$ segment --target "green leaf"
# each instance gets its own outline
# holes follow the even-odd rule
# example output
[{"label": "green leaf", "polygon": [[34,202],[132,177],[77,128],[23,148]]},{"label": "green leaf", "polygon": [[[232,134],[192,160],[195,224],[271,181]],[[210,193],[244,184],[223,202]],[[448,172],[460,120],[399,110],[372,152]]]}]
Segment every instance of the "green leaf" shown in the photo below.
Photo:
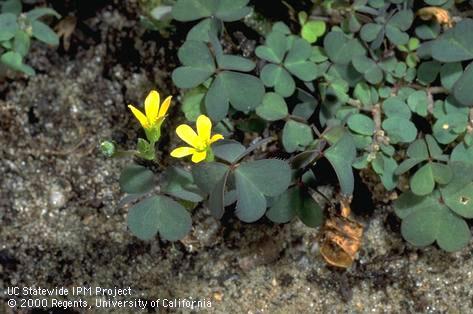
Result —
[{"label": "green leaf", "polygon": [[385,29],[386,33],[386,36],[393,44],[398,45],[404,45],[408,43],[409,37],[407,33],[403,32],[398,28],[389,24],[387,24]]},{"label": "green leaf", "polygon": [[162,196],[154,196],[144,200],[131,208],[128,215],[128,226],[130,230],[134,235],[143,240],[151,240],[159,231],[161,238],[171,241],[175,241],[184,238],[186,234],[190,231],[192,222],[189,214],[183,206],[168,197]]},{"label": "green leaf", "polygon": [[208,79],[215,71],[215,66],[213,58],[207,45],[203,42],[191,40],[187,40],[181,47],[178,52],[178,56],[183,65],[172,72],[172,79],[177,86],[181,88],[193,88],[199,85]]},{"label": "green leaf", "polygon": [[450,163],[453,174],[453,178],[447,186],[441,188],[441,194],[446,205],[456,213],[461,216],[467,218],[473,218],[473,168],[470,163],[456,162]]},{"label": "green leaf", "polygon": [[266,38],[265,45],[256,47],[255,54],[260,58],[277,64],[282,63],[285,54],[287,50],[287,41],[286,36],[280,32],[276,32],[272,31]]},{"label": "green leaf", "polygon": [[434,178],[435,181],[440,184],[444,185],[449,183],[452,179],[453,174],[451,169],[449,165],[433,162],[435,163],[431,163],[432,171]]},{"label": "green leaf", "polygon": [[362,73],[367,81],[372,84],[377,84],[382,81],[383,77],[383,73],[380,67],[372,60],[363,55],[355,56],[352,61],[353,65],[358,72]]},{"label": "green leaf", "polygon": [[431,40],[436,38],[439,34],[441,29],[440,25],[436,22],[430,22],[432,23],[422,24],[415,28],[415,33],[418,38],[424,40]]},{"label": "green leaf", "polygon": [[382,128],[388,133],[388,136],[393,144],[399,143],[400,142],[405,143],[409,143],[415,140],[417,133],[417,129],[413,123],[407,119],[395,116],[396,117],[391,117],[384,120],[382,124]]},{"label": "green leaf", "polygon": [[223,80],[218,76],[212,83],[205,97],[205,110],[208,116],[214,121],[219,121],[225,118],[228,112],[230,106],[228,96],[226,92]]},{"label": "green leaf", "polygon": [[192,21],[195,20],[213,15],[217,8],[218,1],[214,0],[179,0],[173,7],[172,14],[175,19],[182,22]]},{"label": "green leaf", "polygon": [[213,18],[206,18],[194,26],[188,33],[185,40],[191,40],[205,42],[211,42],[211,37],[215,36],[216,38],[221,33],[222,29],[222,24],[217,20]]},{"label": "green leaf", "polygon": [[432,135],[428,134],[427,134],[425,139],[426,139],[427,144],[430,156],[434,159],[438,159],[436,160],[442,159],[444,155],[443,154],[442,150],[439,146],[437,142]]},{"label": "green leaf", "polygon": [[306,82],[312,81],[316,78],[318,74],[318,70],[316,65],[313,63],[309,61],[301,61],[299,62],[289,63],[285,63],[285,66],[289,72],[295,76],[299,79]]},{"label": "green leaf", "polygon": [[261,104],[265,90],[262,82],[257,78],[251,75],[241,73],[226,71],[222,71],[217,77],[210,88],[206,98],[206,106],[208,114],[215,120],[221,120],[224,116],[223,111],[217,110],[219,106],[224,106],[229,103],[237,110],[245,112],[251,111]]},{"label": "green leaf", "polygon": [[377,66],[370,68],[368,71],[364,72],[364,77],[366,80],[367,81],[372,84],[376,84],[380,83],[383,79],[383,73],[380,67]]},{"label": "green leaf", "polygon": [[328,73],[324,73],[316,74],[319,76],[326,75],[331,78],[332,83],[333,82],[341,80],[344,81],[343,84],[347,84],[351,87],[362,81],[362,76],[354,67],[351,63],[347,64],[333,64],[329,69]]},{"label": "green leaf", "polygon": [[220,140],[212,145],[212,149],[215,156],[221,159],[231,163],[235,162],[246,150],[244,146],[238,142],[233,140]]},{"label": "green leaf", "polygon": [[393,174],[400,175],[408,171],[423,161],[424,160],[418,159],[410,158],[401,162],[401,163],[396,169]]},{"label": "green leaf", "polygon": [[33,69],[27,65],[23,64],[22,56],[18,53],[13,51],[9,51],[0,56],[0,62],[6,65],[14,70],[22,72],[28,75],[34,75],[35,73],[34,69]]},{"label": "green leaf", "polygon": [[29,50],[30,46],[30,38],[26,32],[20,30],[16,32],[14,39],[13,47],[15,51],[21,55],[22,57],[26,56]]},{"label": "green leaf", "polygon": [[453,94],[455,98],[461,105],[466,106],[473,107],[473,94],[471,88],[473,85],[473,65],[469,64],[463,73],[455,83],[453,86]]},{"label": "green leaf", "polygon": [[32,35],[37,39],[49,45],[51,45],[55,46],[59,45],[59,38],[55,32],[47,25],[40,21],[36,20],[35,20],[31,22],[32,30]]},{"label": "green leaf", "polygon": [[22,10],[22,5],[21,0],[5,0],[1,5],[1,12],[4,13],[11,13],[17,16],[21,14]]},{"label": "green leaf", "polygon": [[249,0],[219,0],[217,9],[215,13],[216,17],[221,20],[225,22],[232,22],[237,21],[241,19],[247,15],[251,13],[251,8],[247,7]]},{"label": "green leaf", "polygon": [[382,30],[382,26],[378,24],[373,23],[370,23],[366,24],[361,28],[360,35],[363,40],[367,42],[371,42],[375,40],[378,36],[378,35]]},{"label": "green leaf", "polygon": [[425,141],[421,139],[418,139],[410,144],[407,151],[407,155],[411,158],[422,160],[426,160],[429,158],[429,154],[428,147]]},{"label": "green leaf", "polygon": [[170,195],[178,198],[184,200],[196,203],[202,201],[203,197],[202,193],[194,182],[193,177],[191,173],[181,168],[175,167],[167,168],[164,174],[161,187],[161,192],[166,193]]},{"label": "green leaf", "polygon": [[393,204],[395,212],[398,217],[402,219],[406,218],[414,212],[418,210],[429,209],[439,205],[439,200],[434,197],[437,195],[420,196],[416,195],[410,191],[402,193],[398,199]]},{"label": "green leaf", "polygon": [[408,106],[402,99],[401,97],[397,96],[387,98],[382,105],[383,111],[386,115],[388,117],[397,117],[406,119],[410,119],[411,117],[411,112]]},{"label": "green leaf", "polygon": [[237,191],[237,199],[236,210],[235,212],[238,218],[243,221],[248,223],[256,221],[261,218],[264,214],[266,209],[267,203],[264,195],[256,186],[251,180],[251,179],[247,177],[247,173],[242,172],[239,166],[235,172],[235,183]]},{"label": "green leaf", "polygon": [[310,21],[306,23],[302,26],[301,32],[301,36],[310,43],[315,43],[319,37],[320,37],[324,34],[326,30],[326,26],[325,22],[320,20],[315,20],[317,21]]},{"label": "green leaf", "polygon": [[417,206],[410,215],[403,219],[401,226],[401,232],[403,236],[407,241],[416,246],[424,246],[429,245],[436,241],[441,248],[449,252],[457,251],[466,246],[470,239],[471,235],[468,226],[464,220],[454,214],[445,206],[437,202],[434,202],[435,206],[426,207],[422,206]]},{"label": "green leaf", "polygon": [[348,25],[348,29],[351,33],[355,33],[359,31],[360,30],[362,25],[354,13],[354,12],[349,15],[347,23]]},{"label": "green leaf", "polygon": [[299,117],[306,120],[309,120],[310,118],[314,113],[316,109],[317,105],[317,100],[311,95],[300,89],[298,89],[298,100],[303,102],[296,105],[293,110],[292,115],[295,116]]},{"label": "green leaf", "polygon": [[359,114],[355,114],[351,116],[350,117],[347,122],[349,128],[355,132],[359,134],[371,136],[374,133],[375,127],[374,121],[370,118],[365,115]]},{"label": "green leaf", "polygon": [[416,113],[423,117],[427,116],[428,106],[429,101],[428,98],[427,93],[423,90],[418,90],[420,91],[416,91],[409,95],[408,100],[407,98],[407,103],[410,109],[411,110]]},{"label": "green leaf", "polygon": [[304,81],[309,81],[314,80],[317,75],[317,68],[313,62],[307,61],[311,56],[312,52],[312,48],[308,42],[304,40],[299,38],[294,38],[292,46],[288,52],[286,57],[284,61],[284,65],[288,71],[300,79]]},{"label": "green leaf", "polygon": [[290,35],[291,33],[291,31],[289,27],[283,22],[279,22],[281,21],[274,23],[272,27],[272,31],[275,32],[279,32],[285,35]]},{"label": "green leaf", "polygon": [[53,9],[45,7],[40,7],[42,8],[37,8],[33,9],[26,13],[26,17],[30,20],[35,20],[47,15],[52,15],[56,17],[56,18],[60,18],[62,16]]},{"label": "green leaf", "polygon": [[301,196],[301,202],[300,206],[296,207],[296,212],[299,219],[308,227],[315,228],[321,225],[323,221],[323,211],[319,204],[315,202],[315,201],[308,193],[303,193]]},{"label": "green leaf", "polygon": [[121,190],[126,193],[133,194],[140,194],[145,193],[151,190],[154,186],[154,176],[153,172],[146,168],[142,166],[136,164],[132,164],[124,168],[120,175],[119,182]]},{"label": "green leaf", "polygon": [[207,193],[211,193],[217,184],[229,169],[226,165],[216,162],[208,162],[204,163],[200,163],[193,166],[191,171],[194,181],[201,190]]},{"label": "green leaf", "polygon": [[322,47],[316,46],[312,46],[312,55],[311,53],[310,61],[317,63],[321,63],[327,61],[328,59],[328,58],[325,52]]},{"label": "green leaf", "polygon": [[396,161],[393,158],[382,155],[383,165],[383,170],[381,175],[380,173],[380,177],[383,184],[385,188],[389,191],[394,189],[397,185],[397,179],[395,176],[395,170],[397,169],[398,165]]},{"label": "green leaf", "polygon": [[214,71],[208,68],[186,66],[182,66],[175,69],[172,74],[172,79],[175,84],[180,88],[192,88],[196,87],[204,82],[212,75]]},{"label": "green leaf", "polygon": [[473,146],[469,146],[469,147],[464,143],[459,143],[453,150],[451,154],[451,159],[449,160],[456,162],[464,162],[464,163],[473,165]]},{"label": "green leaf", "polygon": [[439,62],[433,61],[429,61],[421,63],[417,71],[417,77],[420,82],[427,85],[435,81],[439,73],[441,68],[441,64]]},{"label": "green leaf", "polygon": [[332,62],[340,64],[347,64],[356,56],[365,54],[365,49],[357,39],[349,39],[346,35],[341,32],[337,31],[331,31],[325,36],[324,41],[324,47],[328,57],[329,57]]},{"label": "green leaf", "polygon": [[282,143],[285,150],[290,153],[297,151],[301,151],[305,149],[313,140],[313,134],[311,128],[307,124],[299,122],[292,120],[288,120],[283,128]]},{"label": "green leaf", "polygon": [[291,170],[288,163],[284,161],[276,159],[264,159],[262,160],[250,161],[241,164],[237,169],[238,173],[246,178],[262,193],[267,196],[277,196],[287,189],[291,180]]},{"label": "green leaf", "polygon": [[394,26],[395,27],[402,31],[405,31],[409,29],[413,21],[414,17],[412,10],[401,10],[394,14],[388,22],[388,25]]},{"label": "green leaf", "polygon": [[276,93],[270,92],[265,95],[263,99],[262,104],[256,108],[257,115],[264,119],[268,121],[274,121],[278,120],[283,119],[288,116],[288,110],[287,105],[283,97]]},{"label": "green leaf", "polygon": [[442,62],[455,62],[473,59],[473,20],[469,19],[464,19],[448,30],[438,38],[432,42],[431,46],[432,56],[435,60]]},{"label": "green leaf", "polygon": [[198,86],[185,92],[182,102],[182,106],[181,108],[187,120],[193,122],[197,121],[197,117],[203,113],[203,101],[206,94],[207,90],[204,86]]},{"label": "green leaf", "polygon": [[450,91],[452,90],[455,83],[459,80],[463,73],[463,68],[461,63],[459,62],[455,62],[453,63],[447,63],[443,65],[442,66],[440,72],[441,83],[443,87]]},{"label": "green leaf", "polygon": [[373,105],[379,101],[379,96],[375,88],[371,87],[366,83],[365,82],[361,82],[357,84],[356,85],[353,94],[354,95],[356,99],[360,100],[363,105],[368,108],[372,108]]},{"label": "green leaf", "polygon": [[339,141],[338,141],[324,152],[324,155],[331,164],[335,171],[339,180],[342,193],[346,195],[352,195],[354,187],[354,178],[352,170],[352,164],[356,157],[356,148],[352,138],[349,134],[344,134]]},{"label": "green leaf", "polygon": [[227,70],[233,70],[237,71],[246,72],[252,71],[255,67],[255,65],[252,61],[242,57],[234,55],[222,55],[218,57],[217,58],[217,62],[219,66],[219,68]]},{"label": "green leaf", "polygon": [[4,14],[0,14],[0,42],[2,41],[6,41],[12,39],[15,35],[19,27],[17,23],[17,18],[15,14],[9,13],[2,13]]},{"label": "green leaf", "polygon": [[[216,219],[220,219],[223,217],[224,213],[225,206],[230,204],[230,202],[227,203],[229,194],[224,192],[225,190],[230,171],[231,170],[227,170],[224,175],[216,184],[213,189],[210,193],[208,203],[208,207],[212,214]],[[233,199],[231,203],[234,203]]]},{"label": "green leaf", "polygon": [[440,117],[435,123],[432,129],[434,137],[439,143],[444,144],[448,144],[454,141],[459,135],[461,133],[465,131],[467,126],[468,120],[468,116],[460,113],[452,113]]},{"label": "green leaf", "polygon": [[437,237],[437,243],[439,247],[448,252],[453,252],[458,251],[465,247],[469,242],[471,238],[471,234],[468,226],[465,221],[449,211],[444,210],[439,225]]},{"label": "green leaf", "polygon": [[273,201],[271,206],[267,212],[266,211],[266,216],[272,221],[276,223],[286,223],[292,220],[297,214],[296,209],[297,207],[301,206],[301,193],[299,188],[295,186],[289,189],[280,195]]},{"label": "green leaf", "polygon": [[411,189],[414,194],[422,196],[430,194],[433,190],[435,186],[434,177],[431,163],[427,163],[427,164],[423,166],[411,177],[410,184]]},{"label": "green leaf", "polygon": [[263,67],[260,77],[265,86],[274,87],[275,91],[279,94],[284,97],[289,97],[294,93],[295,89],[295,83],[289,72],[281,66],[273,64],[268,64]]}]

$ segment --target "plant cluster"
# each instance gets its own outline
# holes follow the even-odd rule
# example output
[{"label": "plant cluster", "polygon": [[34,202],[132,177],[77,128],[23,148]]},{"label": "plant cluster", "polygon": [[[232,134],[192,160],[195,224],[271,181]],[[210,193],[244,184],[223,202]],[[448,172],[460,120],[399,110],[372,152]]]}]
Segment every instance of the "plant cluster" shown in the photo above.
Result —
[{"label": "plant cluster", "polygon": [[[236,216],[244,222],[253,222],[264,216],[276,223],[286,223],[296,217],[310,227],[319,226],[324,220],[323,210],[313,198],[316,163],[324,158],[331,164],[338,178],[341,195],[348,200],[354,192],[354,170],[374,175],[386,191],[396,191],[401,194],[395,202],[395,212],[402,220],[401,231],[404,238],[416,247],[435,243],[446,251],[460,250],[472,237],[466,220],[473,216],[473,94],[469,89],[473,83],[473,20],[458,15],[456,25],[451,12],[460,12],[471,5],[447,0],[395,0],[317,1],[312,12],[294,12],[300,25],[289,25],[280,21],[273,23],[269,32],[262,33],[260,43],[250,57],[244,57],[233,42],[226,26],[230,22],[234,27],[253,14],[248,0],[177,0],[172,9],[172,17],[179,22],[194,23],[177,54],[181,64],[172,74],[173,83],[183,91],[182,110],[189,122],[197,121],[197,134],[188,126],[178,128],[178,135],[192,147],[173,151],[172,155],[178,157],[190,155],[195,163],[189,170],[175,166],[166,170],[160,184],[160,195],[146,199],[131,208],[128,219],[130,230],[141,239],[149,239],[159,232],[162,237],[171,240],[182,238],[191,228],[190,209],[203,202],[219,220],[226,210],[233,209]],[[134,164],[123,171],[120,181],[123,190],[130,194],[146,193],[153,188],[154,174],[145,167]],[[148,140],[139,140],[138,149],[141,157],[155,160],[154,143],[158,140],[147,132]],[[246,148],[237,135],[256,132],[266,138]],[[287,160],[272,159],[258,148],[268,145],[287,154]],[[211,122],[201,116],[208,116],[223,135],[211,140]],[[322,19],[317,16],[331,17],[334,11],[337,18]],[[159,117],[155,122],[161,128]]]},{"label": "plant cluster", "polygon": [[28,75],[34,75],[36,70],[24,63],[24,59],[27,55],[29,51],[32,38],[36,39],[49,45],[58,45],[59,39],[55,32],[47,25],[39,19],[49,15],[59,18],[60,16],[54,9],[44,7],[35,8],[27,12],[22,12],[22,4],[20,0],[4,0],[0,2],[0,63],[16,71],[22,72]]}]

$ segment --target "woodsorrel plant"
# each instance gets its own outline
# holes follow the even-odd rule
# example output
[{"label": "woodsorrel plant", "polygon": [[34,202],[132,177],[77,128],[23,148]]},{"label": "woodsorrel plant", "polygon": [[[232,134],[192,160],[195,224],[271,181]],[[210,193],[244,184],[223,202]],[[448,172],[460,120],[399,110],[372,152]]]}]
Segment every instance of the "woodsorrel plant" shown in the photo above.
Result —
[{"label": "woodsorrel plant", "polygon": [[[396,192],[395,211],[402,221],[401,232],[406,240],[416,246],[437,245],[447,251],[461,250],[470,240],[471,234],[467,221],[473,214],[473,83],[473,20],[458,15],[454,20],[450,12],[460,12],[471,4],[444,0],[417,1],[395,0],[317,1],[311,12],[294,12],[300,25],[289,25],[277,20],[268,32],[261,32],[254,54],[244,57],[235,46],[226,25],[231,22],[233,29],[240,27],[243,33],[254,13],[249,0],[177,0],[171,12],[176,21],[193,24],[177,55],[182,65],[172,72],[173,83],[183,91],[182,111],[191,124],[197,120],[197,133],[189,126],[178,127],[178,134],[190,147],[174,149],[172,155],[179,158],[192,154],[190,169],[176,166],[165,169],[164,179],[160,183],[160,195],[147,198],[130,209],[128,221],[130,230],[141,239],[152,239],[158,232],[164,239],[175,240],[184,237],[191,228],[191,209],[203,202],[219,220],[229,208],[243,222],[255,222],[264,216],[277,223],[286,223],[297,217],[310,228],[323,224],[326,215],[312,196],[314,190],[315,164],[322,159],[327,159],[338,177],[341,199],[350,200],[354,190],[354,170],[373,174],[387,192]],[[124,192],[136,195],[149,192],[154,186],[154,174],[145,167],[134,164],[123,170],[120,183]],[[139,155],[155,161],[154,140],[138,146]],[[245,137],[235,135],[250,132],[264,138],[247,148],[238,140]],[[269,146],[280,155],[284,152],[285,160],[273,159],[262,147]],[[224,135],[213,135],[212,125]],[[118,153],[105,146],[109,155]]]},{"label": "woodsorrel plant", "polygon": [[42,17],[50,15],[60,18],[60,16],[57,12],[50,8],[45,7],[33,9],[27,12],[22,12],[22,4],[20,0],[5,0],[0,2],[0,63],[15,71],[23,72],[28,75],[35,75],[35,70],[23,62],[29,51],[32,37],[46,44],[56,46],[59,44],[59,38],[55,32],[47,25],[41,21]]}]

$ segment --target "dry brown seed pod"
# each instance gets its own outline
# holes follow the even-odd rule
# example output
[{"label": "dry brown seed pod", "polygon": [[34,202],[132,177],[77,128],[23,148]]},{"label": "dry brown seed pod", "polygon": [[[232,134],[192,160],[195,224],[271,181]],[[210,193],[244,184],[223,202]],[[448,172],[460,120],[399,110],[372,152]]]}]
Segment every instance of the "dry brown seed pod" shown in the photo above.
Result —
[{"label": "dry brown seed pod", "polygon": [[428,20],[435,19],[438,23],[442,25],[446,25],[448,28],[453,27],[453,22],[451,17],[448,11],[442,8],[436,7],[425,7],[417,11],[417,15],[423,20]]},{"label": "dry brown seed pod", "polygon": [[342,201],[341,206],[341,213],[332,215],[326,222],[322,230],[322,240],[320,250],[320,252],[328,264],[338,267],[345,268],[350,267],[355,259],[356,254],[361,246],[361,241],[363,233],[363,226],[359,223],[349,218],[351,209],[347,203]]}]

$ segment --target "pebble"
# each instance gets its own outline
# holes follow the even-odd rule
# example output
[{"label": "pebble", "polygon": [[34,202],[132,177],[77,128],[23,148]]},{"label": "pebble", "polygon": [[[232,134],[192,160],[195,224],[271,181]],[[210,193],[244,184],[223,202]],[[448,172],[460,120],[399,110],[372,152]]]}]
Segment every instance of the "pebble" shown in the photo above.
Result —
[{"label": "pebble", "polygon": [[49,203],[53,208],[57,208],[57,209],[61,208],[66,204],[67,200],[64,190],[57,185],[55,184],[50,188],[49,195]]}]

